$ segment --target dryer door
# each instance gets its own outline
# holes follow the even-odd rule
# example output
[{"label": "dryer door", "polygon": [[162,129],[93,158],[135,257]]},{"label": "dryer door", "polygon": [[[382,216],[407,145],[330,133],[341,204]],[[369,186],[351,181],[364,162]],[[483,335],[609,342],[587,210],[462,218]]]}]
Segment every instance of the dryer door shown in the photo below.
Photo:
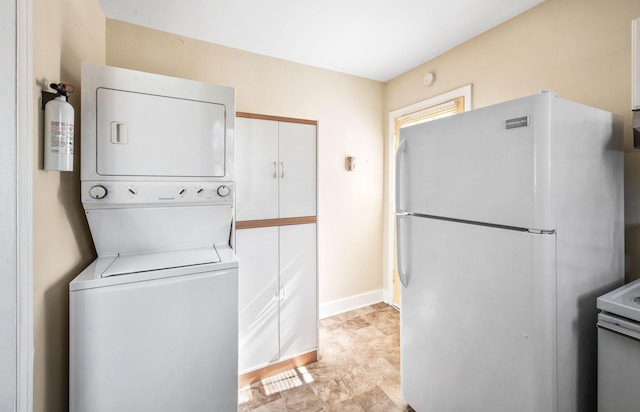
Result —
[{"label": "dryer door", "polygon": [[222,104],[119,90],[101,88],[97,90],[97,133],[96,138],[97,174],[105,176],[161,176],[184,177],[223,177],[225,173],[225,108]]}]

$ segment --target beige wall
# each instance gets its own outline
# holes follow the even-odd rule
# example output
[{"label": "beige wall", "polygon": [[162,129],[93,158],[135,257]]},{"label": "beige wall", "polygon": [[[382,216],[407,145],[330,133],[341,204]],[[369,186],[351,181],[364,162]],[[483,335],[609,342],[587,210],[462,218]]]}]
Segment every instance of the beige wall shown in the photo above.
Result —
[{"label": "beige wall", "polygon": [[[471,83],[473,87],[473,106],[477,108],[510,99],[536,93],[543,89],[552,89],[564,98],[607,110],[625,116],[625,162],[626,268],[627,280],[640,278],[640,192],[636,189],[640,183],[640,152],[632,150],[630,97],[631,79],[631,20],[640,16],[640,0],[548,0],[525,13],[388,82],[385,91],[385,113]],[[422,79],[427,72],[435,73],[436,81],[430,88],[424,85]]]},{"label": "beige wall", "polygon": [[73,173],[43,170],[42,144],[43,136],[43,111],[38,107],[34,107],[34,165],[33,188],[34,318],[34,412],[62,412],[68,409],[68,283],[85,266],[94,259],[94,250],[79,199],[80,105],[80,61],[104,63],[105,47],[105,18],[96,0],[33,0],[33,55],[34,103],[40,105],[40,90],[48,90],[48,84],[52,82],[70,83],[76,86],[76,93],[69,99],[75,109],[76,156]]},{"label": "beige wall", "polygon": [[[106,63],[110,65],[215,83],[236,87],[237,111],[318,120],[319,216],[319,296],[322,303],[382,288],[381,261],[380,255],[382,208],[382,153],[383,95],[384,87],[382,83],[263,56],[117,21],[107,20]],[[344,159],[348,155],[357,157],[357,168],[355,172],[345,172]]]}]

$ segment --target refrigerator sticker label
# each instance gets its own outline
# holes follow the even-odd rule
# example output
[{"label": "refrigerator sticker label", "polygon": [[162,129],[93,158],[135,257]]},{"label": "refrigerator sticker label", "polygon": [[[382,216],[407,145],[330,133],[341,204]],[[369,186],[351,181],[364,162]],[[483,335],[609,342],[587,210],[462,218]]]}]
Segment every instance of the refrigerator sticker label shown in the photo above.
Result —
[{"label": "refrigerator sticker label", "polygon": [[523,127],[529,126],[529,119],[528,115],[523,117],[515,118],[506,120],[506,129],[510,129],[514,128]]}]

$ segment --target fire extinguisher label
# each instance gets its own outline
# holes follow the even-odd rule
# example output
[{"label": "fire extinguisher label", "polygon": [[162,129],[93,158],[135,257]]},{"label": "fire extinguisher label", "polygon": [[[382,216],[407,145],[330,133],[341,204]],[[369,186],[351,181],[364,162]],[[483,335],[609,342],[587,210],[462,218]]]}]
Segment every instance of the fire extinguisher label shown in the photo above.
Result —
[{"label": "fire extinguisher label", "polygon": [[73,123],[51,121],[50,125],[51,129],[51,139],[50,148],[51,152],[62,154],[73,154],[74,127]]}]

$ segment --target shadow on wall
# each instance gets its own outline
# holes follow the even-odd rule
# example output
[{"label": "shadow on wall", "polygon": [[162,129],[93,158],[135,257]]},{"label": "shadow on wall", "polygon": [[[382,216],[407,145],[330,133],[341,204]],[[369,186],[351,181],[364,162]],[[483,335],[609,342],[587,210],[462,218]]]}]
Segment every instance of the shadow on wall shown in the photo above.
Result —
[{"label": "shadow on wall", "polygon": [[579,297],[577,302],[578,308],[578,315],[574,325],[574,333],[578,333],[577,371],[578,387],[583,388],[584,392],[577,392],[576,406],[578,411],[591,412],[595,412],[597,404],[597,314],[596,299],[621,285],[613,283],[597,290]]},{"label": "shadow on wall", "polygon": [[[44,301],[45,310],[44,317],[44,355],[41,360],[47,384],[44,391],[43,405],[69,405],[68,390],[68,322],[65,318],[68,311],[68,284],[63,278],[45,292]],[[58,382],[55,386],[49,383]],[[61,302],[67,302],[63,306]]]},{"label": "shadow on wall", "polygon": [[[37,362],[41,362],[45,377],[46,387],[42,389],[43,397],[43,405],[48,405],[47,410],[68,410],[68,396],[69,306],[68,286],[70,281],[82,271],[96,256],[95,251],[80,199],[80,149],[81,145],[80,104],[80,78],[63,69],[60,79],[51,80],[56,82],[71,83],[77,88],[68,101],[74,108],[74,172],[63,172],[51,171],[46,173],[60,173],[57,197],[58,207],[63,208],[68,221],[59,223],[60,229],[70,230],[74,240],[71,244],[51,245],[66,255],[61,258],[68,260],[70,256],[77,255],[80,259],[63,273],[53,274],[56,279],[44,293],[43,340],[35,344],[42,344],[41,357]],[[44,111],[40,109],[42,102],[38,101],[38,144],[42,150],[38,150],[39,154],[36,167],[40,170],[44,170]],[[36,87],[49,92],[49,79],[39,79]]]},{"label": "shadow on wall", "polygon": [[69,372],[68,368],[69,328],[68,318],[69,308],[69,298],[68,287],[69,283],[86,265],[82,263],[73,268],[47,289],[44,295],[44,335],[43,348],[44,356],[41,360],[47,383],[43,391],[44,398],[42,403],[52,408],[46,410],[68,410],[69,406]]},{"label": "shadow on wall", "polygon": [[[76,86],[76,91],[69,97],[69,102],[73,107],[75,112],[74,119],[74,155],[72,172],[63,172],[51,171],[47,173],[60,173],[60,181],[57,199],[60,205],[65,211],[67,218],[84,266],[86,266],[96,257],[96,253],[81,203],[80,182],[81,125],[80,88],[80,79],[74,79],[73,75],[63,72],[61,82],[68,82]],[[44,170],[44,132],[44,110],[38,110],[38,143],[42,149],[39,153],[37,166],[40,170]],[[48,78],[37,81],[37,86],[42,90],[50,91]],[[41,108],[40,100],[37,107]]]},{"label": "shadow on wall", "polygon": [[[640,150],[634,149],[629,144],[624,154],[624,185],[625,189],[624,196],[624,205],[625,233],[624,237],[625,251],[625,280],[627,283],[640,278],[640,189],[640,154]],[[625,123],[625,132],[630,132],[629,125]],[[628,137],[625,133],[626,139],[630,138],[630,133]]]},{"label": "shadow on wall", "polygon": [[[61,71],[61,79],[55,79],[55,82],[71,83],[76,88],[69,98],[69,103],[74,107],[74,149],[73,172],[50,172],[53,173],[60,173],[60,182],[57,199],[59,203],[66,213],[71,230],[84,265],[87,266],[96,256],[91,236],[81,203],[80,184],[81,125],[81,97],[80,61],[78,61],[78,74],[76,75],[63,67]],[[45,150],[43,146],[44,126],[44,111],[39,109],[38,118],[38,128],[39,144],[43,148],[39,152],[37,168],[44,170],[44,154]],[[42,79],[37,81],[37,85],[41,90],[52,91],[49,87],[50,79]]]},{"label": "shadow on wall", "polygon": [[627,283],[640,278],[640,224],[627,224],[625,230],[625,282]]}]

